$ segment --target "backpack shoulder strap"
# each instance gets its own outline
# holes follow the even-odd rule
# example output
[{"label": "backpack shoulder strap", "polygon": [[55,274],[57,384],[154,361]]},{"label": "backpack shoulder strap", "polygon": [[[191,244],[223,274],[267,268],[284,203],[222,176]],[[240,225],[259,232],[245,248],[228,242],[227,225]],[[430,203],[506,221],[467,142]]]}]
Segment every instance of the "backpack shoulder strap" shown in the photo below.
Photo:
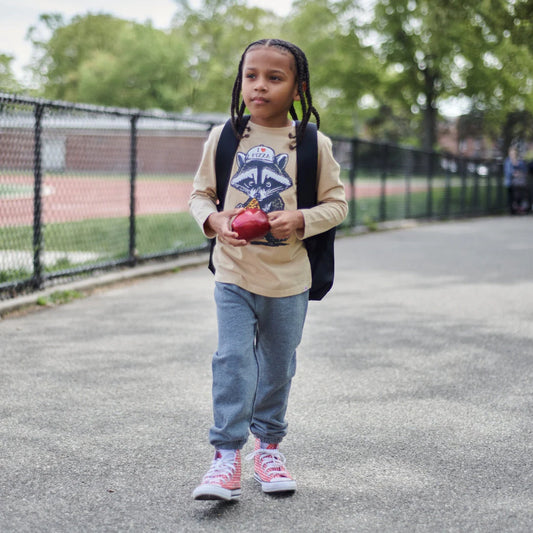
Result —
[{"label": "backpack shoulder strap", "polygon": [[[223,128],[219,139],[215,156],[216,189],[218,202],[217,207],[218,212],[223,211],[225,198],[228,185],[231,175],[235,154],[238,148],[240,140],[236,136],[230,119],[228,119]],[[212,259],[214,247],[216,243],[216,238],[212,238],[210,244],[210,252],[208,268],[214,275],[215,269]],[[241,132],[243,132],[250,118],[249,116],[244,116]]]},{"label": "backpack shoulder strap", "polygon": [[317,172],[318,152],[317,129],[316,124],[312,123],[308,123],[305,130],[304,136],[302,141],[297,147],[297,202],[298,208],[309,208],[317,205]]},{"label": "backpack shoulder strap", "polygon": [[[223,128],[217,147],[215,158],[216,185],[218,201],[217,208],[221,212],[224,208],[224,202],[228,184],[229,182],[234,159],[240,141],[236,136],[230,119],[228,119]],[[245,129],[250,117],[244,115],[241,134]]]}]

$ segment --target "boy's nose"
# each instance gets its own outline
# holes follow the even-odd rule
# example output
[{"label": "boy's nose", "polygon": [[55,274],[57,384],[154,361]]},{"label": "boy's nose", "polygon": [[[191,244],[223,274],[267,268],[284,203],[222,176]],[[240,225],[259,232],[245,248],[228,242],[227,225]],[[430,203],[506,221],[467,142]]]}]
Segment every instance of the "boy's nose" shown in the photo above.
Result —
[{"label": "boy's nose", "polygon": [[256,80],[255,86],[254,88],[261,91],[265,90],[266,86],[264,79],[262,77],[258,77]]}]

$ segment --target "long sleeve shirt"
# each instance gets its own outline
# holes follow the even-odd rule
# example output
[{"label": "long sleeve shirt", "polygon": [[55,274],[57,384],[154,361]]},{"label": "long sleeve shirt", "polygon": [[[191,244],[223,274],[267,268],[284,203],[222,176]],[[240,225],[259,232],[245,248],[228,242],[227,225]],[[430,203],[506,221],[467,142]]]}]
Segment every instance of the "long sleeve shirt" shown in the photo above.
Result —
[{"label": "long sleeve shirt", "polygon": [[[213,260],[216,270],[215,281],[235,284],[253,293],[271,297],[283,297],[298,294],[310,288],[311,282],[311,272],[306,250],[302,239],[325,231],[340,224],[346,216],[348,210],[344,186],[340,179],[340,167],[333,157],[331,140],[318,131],[317,192],[318,203],[315,207],[301,210],[304,218],[304,229],[284,240],[278,240],[270,234],[243,247],[235,247],[218,241],[214,253]],[[271,128],[257,125],[250,121],[248,134],[240,141],[224,201],[225,209],[240,207],[259,207],[266,212],[297,209],[296,150],[289,148],[295,141],[288,136],[295,133],[295,127]],[[213,129],[205,144],[202,160],[194,180],[193,190],[189,202],[191,213],[207,237],[211,238],[215,235],[205,233],[204,225],[208,217],[217,210],[216,197],[215,154],[222,129],[220,125]]]}]

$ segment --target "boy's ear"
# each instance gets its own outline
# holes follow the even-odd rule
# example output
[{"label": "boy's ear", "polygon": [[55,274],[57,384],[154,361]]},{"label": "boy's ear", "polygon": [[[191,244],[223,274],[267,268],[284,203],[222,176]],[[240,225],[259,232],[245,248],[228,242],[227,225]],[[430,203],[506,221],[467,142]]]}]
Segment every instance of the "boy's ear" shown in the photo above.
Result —
[{"label": "boy's ear", "polygon": [[[296,101],[300,101],[301,99],[298,90],[298,85],[296,85],[295,89],[295,93],[294,100]],[[302,90],[305,92],[307,90],[307,86],[306,82],[303,82],[302,85]]]}]

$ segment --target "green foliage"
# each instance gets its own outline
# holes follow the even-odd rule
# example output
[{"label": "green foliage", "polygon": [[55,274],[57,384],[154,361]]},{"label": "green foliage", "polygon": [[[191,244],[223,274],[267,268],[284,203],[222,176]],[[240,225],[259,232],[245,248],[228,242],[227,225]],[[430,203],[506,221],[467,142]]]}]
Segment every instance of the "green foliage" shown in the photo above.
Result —
[{"label": "green foliage", "polygon": [[525,141],[529,142],[533,141],[533,112],[525,111],[518,111],[508,113],[502,129],[502,152],[507,155],[510,145],[521,141]]},{"label": "green foliage", "polygon": [[332,2],[325,0],[297,0],[293,5],[293,12],[284,25],[284,38],[291,40],[300,46],[306,54],[310,67],[313,97],[321,115],[325,131],[348,135],[361,134],[363,113],[360,106],[360,100],[365,94],[372,93],[375,86],[379,84],[379,75],[371,48],[362,44],[352,17],[357,15],[350,3]]},{"label": "green foliage", "polygon": [[[522,6],[522,1],[513,3],[503,0],[447,0],[438,4],[425,0],[379,0],[376,5],[375,18],[370,28],[378,33],[380,40],[376,48],[377,55],[392,74],[388,83],[383,85],[382,98],[400,102],[404,109],[423,113],[422,143],[425,148],[432,148],[435,142],[436,120],[435,110],[443,99],[454,96],[470,97],[474,108],[485,112],[485,124],[488,128],[503,121],[506,113],[516,107],[531,107],[532,55],[523,44],[513,42],[510,30],[511,26],[520,26],[520,19],[511,14],[513,5]],[[526,26],[532,23],[522,20]]]},{"label": "green foliage", "polygon": [[[283,19],[266,8],[251,7],[243,0],[202,0],[193,4],[185,0],[177,0],[176,15],[166,31],[101,14],[78,15],[66,22],[59,14],[43,14],[28,34],[36,51],[33,69],[43,97],[142,109],[159,108],[166,110],[228,113],[232,86],[242,51],[249,42],[264,37],[278,37],[293,41],[304,49],[310,62],[313,99],[321,115],[324,131],[333,134],[355,135],[405,143],[416,135],[425,149],[434,148],[439,108],[448,98],[467,98],[475,115],[481,116],[482,135],[498,136],[504,123],[516,113],[533,112],[533,55],[532,4],[530,0],[445,0],[436,3],[429,0],[376,0],[370,4],[348,0],[294,0],[291,13]],[[0,88],[15,90],[7,56],[0,56]]]},{"label": "green foliage", "polygon": [[[182,110],[187,101],[183,86],[189,82],[186,68],[187,48],[178,33],[166,33],[148,26],[132,24],[122,28],[116,39],[112,50],[96,50],[78,66],[78,88],[77,99],[84,102],[142,109],[158,108],[173,111]],[[177,90],[181,85],[182,91]]]},{"label": "green foliage", "polygon": [[370,137],[375,139],[379,139],[384,142],[394,143],[396,144],[407,143],[407,139],[413,134],[413,129],[409,115],[398,110],[395,111],[391,106],[383,104],[378,107],[378,111],[366,120],[366,130]]},{"label": "green foliage", "polygon": [[188,108],[200,112],[229,112],[232,88],[242,52],[249,43],[264,37],[280,37],[281,19],[271,12],[255,7],[248,7],[243,0],[204,0],[203,4],[196,9],[191,8],[187,0],[180,0],[179,5],[180,18],[174,22],[173,32],[180,35],[189,46],[188,84],[185,88]]},{"label": "green foliage", "polygon": [[47,41],[37,38],[37,28],[32,28],[30,35],[34,45],[40,52],[40,58],[34,66],[34,73],[41,78],[45,96],[54,99],[124,107],[134,107],[142,109],[157,108],[176,111],[184,107],[185,97],[176,89],[187,77],[186,66],[188,51],[183,41],[178,35],[156,29],[149,25],[137,24],[102,14],[96,15],[75,16],[68,25],[61,17],[46,15],[40,16],[40,22],[52,35]]},{"label": "green foliage", "polygon": [[506,20],[506,30],[511,34],[511,38],[514,43],[519,46],[523,45],[527,47],[532,54],[533,52],[533,3],[529,0],[517,0],[509,5],[509,14]]},{"label": "green foliage", "polygon": [[31,272],[21,268],[19,269],[12,269],[0,270],[0,283],[30,279],[31,277]]},{"label": "green foliage", "polygon": [[38,298],[36,302],[38,306],[43,306],[60,305],[65,304],[77,299],[84,298],[84,294],[78,291],[74,290],[65,290],[63,291],[56,291],[47,296],[42,296]]},{"label": "green foliage", "polygon": [[6,54],[0,53],[0,92],[15,93],[19,92],[21,89],[21,87],[12,71],[11,64],[13,60],[12,56]]},{"label": "green foliage", "polygon": [[[78,95],[80,79],[80,69],[86,61],[90,61],[93,54],[97,52],[115,55],[119,52],[117,36],[132,23],[103,14],[95,15],[75,16],[68,25],[59,14],[42,14],[39,19],[40,25],[31,28],[28,34],[39,56],[33,68],[34,74],[42,83],[45,97],[73,101],[79,101]],[[43,38],[41,32],[52,34],[49,39]]]}]

